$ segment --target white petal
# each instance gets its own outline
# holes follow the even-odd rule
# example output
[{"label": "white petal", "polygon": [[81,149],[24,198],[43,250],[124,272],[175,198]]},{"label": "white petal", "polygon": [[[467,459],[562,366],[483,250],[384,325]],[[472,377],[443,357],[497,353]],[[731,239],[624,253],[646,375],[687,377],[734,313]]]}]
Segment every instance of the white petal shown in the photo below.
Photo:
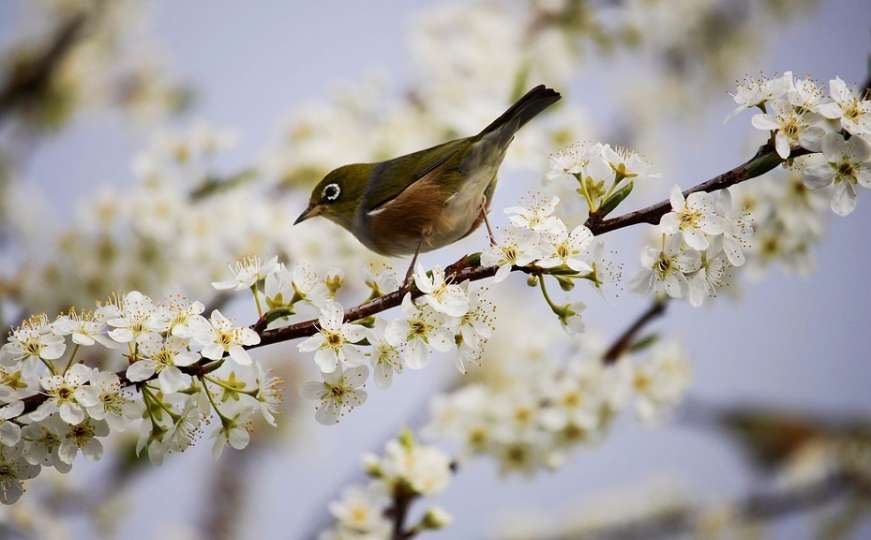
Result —
[{"label": "white petal", "polygon": [[323,373],[331,373],[335,371],[338,364],[338,359],[335,353],[330,349],[323,348],[316,351],[314,359],[316,364]]},{"label": "white petal", "polygon": [[126,371],[126,375],[129,380],[133,382],[137,382],[146,380],[153,376],[156,370],[157,365],[155,361],[144,359],[146,360],[139,360],[128,367]]},{"label": "white petal", "polygon": [[237,363],[240,365],[245,366],[251,365],[252,360],[248,352],[239,345],[235,345],[230,348],[229,353],[230,357]]}]

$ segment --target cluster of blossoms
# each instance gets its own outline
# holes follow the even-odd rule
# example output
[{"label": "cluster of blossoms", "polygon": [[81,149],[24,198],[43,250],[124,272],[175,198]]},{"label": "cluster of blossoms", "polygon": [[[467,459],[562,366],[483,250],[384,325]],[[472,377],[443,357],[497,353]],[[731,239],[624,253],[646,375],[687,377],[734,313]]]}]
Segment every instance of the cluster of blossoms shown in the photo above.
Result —
[{"label": "cluster of blossoms", "polygon": [[690,367],[686,354],[677,341],[657,343],[647,351],[634,353],[616,363],[604,363],[601,351],[581,351],[563,360],[553,360],[551,355],[531,366],[523,366],[515,372],[495,377],[493,381],[467,385],[451,393],[437,397],[433,402],[431,421],[424,432],[429,436],[454,440],[461,443],[469,455],[488,455],[498,461],[504,473],[517,472],[530,475],[542,469],[555,469],[577,448],[596,444],[603,439],[614,419],[628,405],[632,405],[641,419],[647,423],[657,423],[680,401],[689,384]]},{"label": "cluster of blossoms", "polygon": [[386,540],[397,537],[410,538],[424,531],[441,529],[451,524],[452,517],[439,507],[433,507],[427,510],[416,524],[410,527],[401,524],[402,530],[394,530],[394,522],[397,512],[405,512],[414,500],[435,495],[444,490],[450,482],[454,467],[449,456],[436,447],[420,445],[407,430],[399,438],[387,442],[384,456],[366,455],[363,460],[365,472],[370,479],[369,484],[349,486],[342,494],[340,499],[331,503],[329,509],[336,522],[333,528],[320,533],[319,540]]},{"label": "cluster of blossoms", "polygon": [[[139,434],[137,451],[146,450],[151,461],[159,463],[168,452],[180,452],[189,447],[216,416],[219,421],[213,431],[216,458],[227,443],[240,450],[248,444],[251,419],[258,413],[273,426],[280,401],[280,380],[271,376],[252,360],[244,348],[259,343],[261,337],[249,328],[236,326],[216,308],[206,320],[203,304],[176,297],[160,304],[136,290],[96,306],[94,311],[71,311],[51,321],[44,315],[33,316],[10,334],[0,353],[0,501],[12,503],[23,493],[22,481],[35,477],[43,466],[67,473],[79,451],[90,459],[99,460],[104,449],[101,440],[112,432],[131,431]],[[113,359],[98,367],[89,367],[84,361],[108,351]]]},{"label": "cluster of blossoms", "polygon": [[842,217],[850,214],[856,207],[857,187],[871,188],[871,102],[864,90],[851,89],[842,79],[836,77],[828,83],[828,97],[813,79],[796,79],[790,71],[775,79],[752,79],[740,84],[734,98],[738,106],[736,113],[748,108],[758,108],[762,111],[753,116],[751,124],[758,129],[770,132],[778,155],[786,160],[802,149],[815,153],[797,159],[802,160],[808,188],[826,189],[834,212]]},{"label": "cluster of blossoms", "polygon": [[[307,382],[302,389],[304,397],[318,401],[316,419],[323,424],[334,424],[345,414],[365,401],[367,394],[363,388],[371,371],[378,386],[385,389],[390,386],[394,375],[402,372],[406,366],[411,369],[422,369],[428,365],[433,352],[454,353],[457,369],[464,374],[468,364],[477,364],[493,328],[494,306],[484,295],[484,289],[470,287],[468,282],[457,284],[446,279],[444,268],[436,267],[427,273],[418,263],[414,272],[414,284],[422,296],[415,300],[410,292],[406,294],[401,303],[402,317],[389,321],[376,317],[354,322],[345,320],[345,310],[332,298],[307,296],[320,311],[318,319],[318,332],[298,345],[300,352],[313,352],[315,362],[324,380]],[[385,268],[367,281],[372,289],[372,300],[381,297],[384,284],[393,287],[398,283],[391,269]],[[287,303],[279,308],[292,307],[297,297],[285,296]],[[267,303],[278,305],[275,297],[270,297],[267,278]]]},{"label": "cluster of blossoms", "polygon": [[[671,211],[662,217],[651,245],[641,254],[642,269],[633,280],[632,287],[642,293],[651,292],[677,298],[687,297],[692,305],[700,306],[724,287],[729,287],[736,268],[743,266],[749,254],[752,268],[760,269],[776,258],[800,269],[807,269],[810,254],[809,245],[819,239],[822,231],[822,209],[829,205],[837,215],[848,215],[856,206],[856,186],[871,187],[871,102],[837,78],[829,82],[830,94],[827,98],[812,79],[796,80],[789,71],[777,79],[750,79],[740,85],[734,97],[738,105],[735,114],[753,106],[762,110],[751,119],[754,127],[770,132],[772,145],[789,172],[787,180],[732,188],[713,193],[693,192],[685,196],[676,185],[671,192]],[[737,204],[733,202],[733,190],[738,194]]]},{"label": "cluster of blossoms", "polygon": [[586,305],[578,301],[565,304],[556,303],[546,289],[545,275],[549,275],[555,278],[563,290],[572,290],[576,280],[586,280],[605,297],[616,296],[622,276],[622,267],[611,259],[602,241],[594,236],[586,226],[580,225],[570,229],[555,213],[560,202],[557,196],[547,198],[535,193],[521,206],[505,208],[505,212],[509,217],[509,226],[504,230],[500,230],[499,238],[481,253],[481,265],[497,267],[494,283],[502,282],[514,268],[519,267],[531,275],[530,285],[540,285],[546,302],[569,333],[580,333],[584,328],[581,314]]},{"label": "cluster of blossoms", "polygon": [[641,258],[642,268],[632,281],[632,288],[638,292],[667,295],[672,298],[688,298],[691,305],[700,306],[709,298],[715,297],[720,288],[729,285],[734,269],[743,265],[747,261],[743,250],[752,248],[753,224],[749,215],[734,204],[729,190],[722,190],[713,194],[702,192],[694,192],[685,197],[678,186],[674,186],[670,195],[671,211],[663,216],[653,238],[655,243],[643,251]]}]

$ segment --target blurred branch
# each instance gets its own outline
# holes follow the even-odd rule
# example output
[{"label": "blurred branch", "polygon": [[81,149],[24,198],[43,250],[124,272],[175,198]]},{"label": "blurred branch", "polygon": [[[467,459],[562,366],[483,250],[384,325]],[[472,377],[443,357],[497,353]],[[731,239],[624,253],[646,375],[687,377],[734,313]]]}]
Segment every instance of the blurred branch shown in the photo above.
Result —
[{"label": "blurred branch", "polygon": [[604,364],[613,364],[626,352],[631,349],[638,335],[649,323],[665,314],[667,304],[667,300],[656,299],[648,309],[639,316],[637,320],[624,331],[613,343],[606,351],[603,357]]},{"label": "blurred branch", "polygon": [[102,2],[98,2],[92,12],[84,10],[68,17],[57,29],[42,53],[29,63],[18,66],[9,78],[4,88],[0,89],[0,124],[15,110],[43,92],[50,84],[56,73],[70,52],[83,35],[89,18],[91,14],[97,12]]},{"label": "blurred branch", "polygon": [[854,494],[867,497],[867,490],[853,477],[845,473],[837,473],[817,481],[770,491],[753,492],[730,502],[709,507],[702,505],[691,505],[669,509],[654,514],[579,531],[537,536],[537,540],[646,540],[696,534],[703,529],[706,518],[722,508],[731,509],[731,522],[742,526],[775,520],[821,507],[842,497]]}]

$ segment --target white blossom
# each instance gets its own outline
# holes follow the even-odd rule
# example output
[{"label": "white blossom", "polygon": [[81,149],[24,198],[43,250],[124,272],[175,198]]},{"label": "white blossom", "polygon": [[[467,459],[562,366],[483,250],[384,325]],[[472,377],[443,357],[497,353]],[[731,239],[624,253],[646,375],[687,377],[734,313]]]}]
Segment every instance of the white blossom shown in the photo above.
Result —
[{"label": "white blossom", "polygon": [[95,403],[87,407],[88,416],[96,420],[105,420],[112,431],[124,431],[129,421],[133,419],[136,412],[131,403],[131,399],[122,390],[119,377],[115,373],[102,371],[94,368],[90,378],[90,384],[96,395]]},{"label": "white blossom", "polygon": [[560,220],[553,214],[559,202],[559,198],[556,195],[546,199],[540,196],[532,196],[526,206],[517,206],[506,208],[504,211],[509,217],[510,222],[516,227],[523,228],[539,232],[543,232],[555,230]]},{"label": "white blossom", "polygon": [[737,106],[733,113],[725,120],[728,120],[743,111],[749,108],[765,106],[769,101],[783,97],[794,87],[793,83],[792,72],[787,71],[780,77],[773,79],[755,78],[747,78],[738,84],[736,93],[732,95]]},{"label": "white blossom", "polygon": [[641,256],[642,268],[632,281],[633,290],[643,293],[652,292],[656,294],[665,293],[674,298],[681,298],[687,295],[687,281],[684,274],[696,271],[700,265],[700,255],[696,250],[684,250],[681,245],[681,238],[677,236],[667,237],[663,234],[661,247],[646,247]]},{"label": "white blossom", "polygon": [[351,367],[358,366],[364,363],[363,354],[354,343],[361,341],[365,337],[366,329],[362,325],[344,322],[344,311],[341,305],[335,302],[327,302],[321,308],[321,314],[318,320],[318,332],[298,345],[299,352],[309,352],[316,351],[314,359],[320,370],[326,373],[334,371],[340,365],[345,365]]},{"label": "white blossom", "polygon": [[64,336],[68,335],[72,336],[73,343],[83,346],[91,346],[98,343],[104,347],[111,349],[115,347],[115,342],[107,337],[107,326],[104,321],[96,320],[91,312],[78,312],[71,310],[68,314],[60,316],[54,323],[54,328],[60,336]]},{"label": "white blossom", "polygon": [[810,187],[817,189],[832,185],[833,189],[831,207],[834,212],[842,217],[848,215],[856,208],[856,185],[871,189],[871,145],[860,136],[853,136],[847,141],[838,133],[831,133],[824,136],[822,145],[823,156],[814,160],[812,165],[807,170],[808,175],[807,182]]},{"label": "white blossom", "polygon": [[821,140],[825,132],[819,125],[821,118],[817,113],[797,109],[786,101],[773,101],[768,104],[768,112],[754,115],[752,119],[752,125],[757,129],[775,132],[774,142],[776,151],[781,158],[786,159],[790,157],[792,148],[798,146],[814,151],[819,150]]},{"label": "white blossom", "polygon": [[388,324],[385,334],[386,341],[395,347],[400,348],[404,360],[407,366],[413,369],[422,369],[428,361],[431,349],[441,352],[448,352],[452,347],[454,342],[452,333],[443,316],[427,305],[420,307],[416,306],[412,300],[410,294],[406,294],[401,305],[403,317],[393,320]]},{"label": "white blossom", "polygon": [[337,423],[340,418],[366,401],[367,393],[363,388],[368,377],[368,370],[366,366],[358,366],[344,370],[341,365],[337,365],[336,369],[331,372],[323,373],[323,382],[308,381],[302,385],[302,395],[308,399],[319,400],[315,417],[319,423],[329,425]]},{"label": "white blossom", "polygon": [[74,425],[68,425],[60,435],[60,445],[58,449],[58,456],[64,463],[71,464],[80,450],[89,460],[96,461],[101,458],[103,451],[103,445],[96,437],[106,437],[109,433],[109,428],[105,421],[95,420],[87,417],[84,421]]},{"label": "white blossom", "polygon": [[245,347],[260,344],[260,335],[247,327],[237,327],[217,309],[211,312],[210,324],[200,324],[194,329],[191,337],[203,347],[201,353],[204,357],[215,360],[220,359],[226,354],[235,362],[245,367],[253,362]]},{"label": "white blossom", "polygon": [[414,273],[414,282],[416,286],[423,294],[423,300],[436,311],[452,317],[459,317],[465,314],[469,308],[469,299],[463,287],[458,284],[450,283],[446,280],[444,268],[436,267],[431,270],[429,275],[417,261]]},{"label": "white blossom", "polygon": [[829,90],[832,101],[821,104],[818,108],[819,113],[830,119],[839,119],[841,127],[852,135],[871,135],[871,101],[862,98],[857,91],[850,89],[841,78],[837,77],[829,82]]},{"label": "white blossom", "polygon": [[24,491],[23,481],[36,477],[40,471],[40,467],[27,462],[17,449],[0,446],[0,501],[4,504],[13,504],[20,498]]},{"label": "white blossom", "polygon": [[340,499],[329,504],[329,511],[337,520],[339,528],[352,532],[355,536],[362,535],[369,535],[373,538],[387,538],[391,530],[391,524],[384,514],[384,510],[390,505],[390,500],[382,488],[376,484],[366,487],[352,486],[344,490]]},{"label": "white blossom", "polygon": [[694,249],[703,250],[707,248],[709,243],[706,235],[716,235],[722,233],[722,221],[717,218],[711,195],[705,192],[692,192],[685,198],[679,186],[674,185],[670,194],[670,200],[672,211],[662,216],[660,223],[661,230],[667,234],[681,234],[685,242]]},{"label": "white blossom", "polygon": [[196,362],[200,357],[190,351],[185,340],[171,335],[165,338],[151,336],[140,343],[138,359],[127,368],[126,373],[129,380],[135,382],[145,381],[153,377],[155,373],[162,392],[168,394],[180,391],[190,386],[191,378],[178,368],[188,366]]},{"label": "white blossom", "polygon": [[277,257],[273,257],[264,262],[258,257],[246,257],[228,265],[233,278],[228,280],[212,282],[212,286],[218,290],[244,290],[249,289],[259,282],[265,279],[267,275],[273,272],[278,265],[278,261]]},{"label": "white blossom", "polygon": [[498,266],[493,282],[498,283],[506,279],[514,266],[527,266],[539,257],[536,243],[539,235],[530,231],[520,230],[511,230],[502,235],[501,240],[497,244],[488,246],[481,254],[481,265],[486,266]]},{"label": "white blossom", "polygon": [[368,354],[372,366],[375,383],[381,388],[386,388],[390,386],[394,373],[400,374],[403,370],[404,366],[400,350],[387,341],[385,335],[388,323],[383,319],[377,318],[374,326],[367,334],[370,347]]},{"label": "white blossom", "polygon": [[44,315],[39,315],[27,320],[20,327],[13,330],[8,338],[8,342],[0,349],[0,359],[5,364],[10,366],[19,362],[43,360],[54,360],[62,356],[66,348],[66,344],[63,338],[55,333],[52,326]]},{"label": "white blossom", "polygon": [[538,261],[537,265],[547,269],[559,266],[565,266],[577,272],[584,274],[591,272],[592,268],[587,259],[590,254],[590,249],[594,238],[592,232],[586,227],[582,225],[575,227],[570,233],[562,222],[543,236],[549,246],[548,252]]},{"label": "white blossom", "polygon": [[114,329],[108,332],[112,339],[120,343],[139,342],[149,336],[154,336],[166,330],[169,321],[163,318],[163,313],[158,310],[150,298],[137,291],[133,291],[126,294],[118,307],[117,314],[106,322]]},{"label": "white blossom", "polygon": [[749,213],[736,208],[733,203],[731,193],[727,188],[716,193],[715,199],[716,210],[722,224],[722,248],[730,264],[737,267],[743,265],[746,259],[744,251],[752,248],[753,224]]},{"label": "white blossom", "polygon": [[48,397],[30,416],[31,420],[40,421],[57,411],[64,422],[75,425],[81,423],[86,417],[84,408],[94,406],[97,400],[93,387],[88,384],[91,374],[90,369],[82,364],[73,365],[64,375],[47,375],[41,378],[40,383]]},{"label": "white blossom", "polygon": [[675,341],[671,341],[656,346],[651,352],[648,359],[634,367],[632,383],[636,396],[635,404],[639,417],[646,422],[655,422],[674,406],[683,395],[689,384],[690,376],[690,368],[686,353],[679,343]]}]

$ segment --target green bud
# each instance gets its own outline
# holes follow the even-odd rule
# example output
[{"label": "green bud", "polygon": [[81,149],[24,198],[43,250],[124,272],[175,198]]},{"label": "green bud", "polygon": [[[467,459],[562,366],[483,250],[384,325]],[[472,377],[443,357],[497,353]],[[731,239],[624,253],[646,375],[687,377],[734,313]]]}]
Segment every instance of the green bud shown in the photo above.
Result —
[{"label": "green bud", "polygon": [[419,525],[414,528],[418,530],[438,530],[450,526],[453,520],[452,516],[442,508],[438,507],[433,507],[427,511],[421,520]]},{"label": "green bud", "polygon": [[570,291],[574,288],[575,284],[573,280],[569,277],[564,276],[560,275],[554,275],[557,281],[562,290],[566,291]]},{"label": "green bud", "polygon": [[527,285],[530,287],[537,287],[538,285],[538,277],[534,275],[529,275],[527,279]]},{"label": "green bud", "polygon": [[400,444],[405,448],[409,450],[415,446],[415,442],[413,434],[408,428],[404,428],[400,434],[398,439]]}]

